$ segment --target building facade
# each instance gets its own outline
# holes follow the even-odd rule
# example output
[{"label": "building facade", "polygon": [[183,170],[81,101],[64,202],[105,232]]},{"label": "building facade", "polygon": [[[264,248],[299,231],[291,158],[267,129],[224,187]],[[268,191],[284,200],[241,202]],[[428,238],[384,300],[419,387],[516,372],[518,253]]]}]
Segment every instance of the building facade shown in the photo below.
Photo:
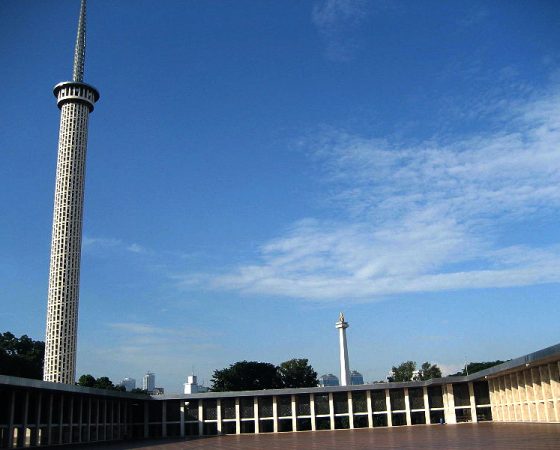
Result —
[{"label": "building facade", "polygon": [[426,424],[478,422],[491,420],[505,422],[560,422],[560,344],[559,344],[471,375],[400,383],[376,383],[367,385],[233,392],[218,392],[149,396],[50,383],[0,375],[0,448],[17,448],[48,445],[71,445],[84,442],[150,438],[197,436],[223,434],[292,432],[300,431],[390,427]]}]

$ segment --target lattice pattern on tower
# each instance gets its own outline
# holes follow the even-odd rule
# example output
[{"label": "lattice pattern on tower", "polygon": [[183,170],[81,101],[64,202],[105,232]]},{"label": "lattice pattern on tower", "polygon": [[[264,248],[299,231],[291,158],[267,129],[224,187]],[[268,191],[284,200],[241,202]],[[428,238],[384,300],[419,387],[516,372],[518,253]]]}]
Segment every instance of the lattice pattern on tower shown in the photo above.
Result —
[{"label": "lattice pattern on tower", "polygon": [[54,87],[54,93],[57,98],[57,104],[61,111],[53,220],[49,283],[44,371],[43,380],[61,383],[71,384],[75,383],[77,340],[80,268],[86,156],[88,128],[88,117],[99,97],[98,91],[91,86],[82,82],[83,78],[85,51],[85,0],[82,0],[77,36],[73,70],[73,81],[63,82]]}]

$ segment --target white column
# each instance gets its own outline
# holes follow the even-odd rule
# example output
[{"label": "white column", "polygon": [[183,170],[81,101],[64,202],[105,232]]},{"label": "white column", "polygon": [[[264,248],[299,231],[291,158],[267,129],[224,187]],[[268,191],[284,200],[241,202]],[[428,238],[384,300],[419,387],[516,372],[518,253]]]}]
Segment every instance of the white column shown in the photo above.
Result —
[{"label": "white column", "polygon": [[389,389],[385,389],[386,406],[387,414],[387,424],[390,428],[392,425],[392,409],[390,400],[390,396]]},{"label": "white column", "polygon": [[297,431],[297,416],[296,401],[296,397],[295,395],[291,395],[291,402],[292,422],[292,431]]},{"label": "white column", "polygon": [[411,411],[409,397],[408,388],[405,387],[404,390],[405,410],[406,420],[406,424],[410,426],[411,424]]},{"label": "white column", "polygon": [[470,404],[471,415],[471,419],[473,423],[477,423],[476,402],[474,393],[474,389],[473,382],[469,382],[468,385]]},{"label": "white column", "polygon": [[445,391],[444,396],[444,405],[446,413],[445,422],[451,424],[456,424],[456,419],[455,406],[453,392],[453,388],[452,384],[448,384],[443,386]]},{"label": "white column", "polygon": [[235,406],[236,434],[241,434],[241,430],[240,413],[240,399],[238,396],[235,400]]},{"label": "white column", "polygon": [[203,401],[199,399],[198,406],[198,433],[200,437],[204,434],[203,421],[204,418],[203,413]]},{"label": "white column", "polygon": [[311,427],[312,431],[316,431],[316,419],[315,406],[314,395],[312,392],[310,395],[310,405],[311,423]]},{"label": "white column", "polygon": [[429,404],[428,390],[427,386],[423,386],[423,397],[425,413],[425,420],[426,424],[430,424],[431,420]]},{"label": "white column", "polygon": [[181,400],[180,407],[180,437],[185,437],[185,402]]},{"label": "white column", "polygon": [[340,386],[347,386],[350,382],[350,375],[348,353],[347,343],[346,336],[346,329],[350,325],[346,322],[345,322],[343,313],[340,313],[339,321],[335,325],[339,332],[339,343],[340,365]]},{"label": "white column", "polygon": [[371,399],[371,391],[368,390],[366,394],[367,407],[368,417],[368,426],[369,428],[373,428],[373,411]]},{"label": "white column", "polygon": [[276,433],[278,432],[278,411],[277,396],[273,396],[273,432]]},{"label": "white column", "polygon": [[221,399],[217,399],[217,403],[216,406],[217,410],[216,414],[217,420],[217,430],[218,434],[222,434],[222,418],[221,403]]},{"label": "white column", "polygon": [[353,408],[352,397],[352,393],[350,390],[347,394],[348,398],[348,405],[349,423],[349,427],[350,429],[354,429],[354,425]]},{"label": "white column", "polygon": [[258,401],[258,397],[256,396],[252,399],[254,399],[253,403],[254,409],[254,422],[255,434],[259,434],[260,433],[259,422],[259,414]]},{"label": "white column", "polygon": [[334,404],[333,393],[331,392],[328,394],[329,398],[329,404],[330,424],[330,429],[333,430],[335,429],[335,421]]}]

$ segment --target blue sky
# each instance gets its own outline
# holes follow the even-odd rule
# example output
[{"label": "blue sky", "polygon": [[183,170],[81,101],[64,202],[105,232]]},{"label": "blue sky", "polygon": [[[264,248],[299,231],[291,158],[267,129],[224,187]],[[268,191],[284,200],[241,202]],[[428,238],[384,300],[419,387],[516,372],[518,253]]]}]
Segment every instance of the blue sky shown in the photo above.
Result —
[{"label": "blue sky", "polygon": [[[100,89],[101,99],[90,119],[80,306],[78,373],[140,378],[147,369],[156,372],[157,384],[176,392],[192,369],[208,383],[213,370],[243,359],[278,363],[294,357],[307,357],[318,372],[338,373],[337,334],[334,324],[341,309],[347,316],[350,364],[369,380],[383,379],[392,365],[408,360],[437,362],[446,372],[457,370],[465,361],[508,359],[559,342],[560,238],[557,225],[560,208],[560,9],[555,1],[460,2],[354,1],[93,1],[89,2],[85,80]],[[59,114],[52,92],[53,85],[70,78],[79,1],[15,1],[0,3],[0,79],[4,88],[0,105],[1,183],[0,328],[43,340]]]}]

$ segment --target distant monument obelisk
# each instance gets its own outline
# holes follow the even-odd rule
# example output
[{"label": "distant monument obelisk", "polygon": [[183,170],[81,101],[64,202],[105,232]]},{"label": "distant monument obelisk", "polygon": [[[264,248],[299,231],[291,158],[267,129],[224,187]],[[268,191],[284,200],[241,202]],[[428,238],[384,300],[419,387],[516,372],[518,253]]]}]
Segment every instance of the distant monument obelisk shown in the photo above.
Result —
[{"label": "distant monument obelisk", "polygon": [[349,384],[350,378],[349,362],[346,335],[346,329],[350,325],[345,321],[344,314],[341,312],[339,316],[339,319],[335,326],[339,331],[339,340],[340,362],[340,386],[346,386]]},{"label": "distant monument obelisk", "polygon": [[43,379],[47,381],[70,384],[75,382],[78,315],[80,264],[82,232],[85,169],[89,113],[93,111],[95,102],[99,99],[99,93],[95,88],[83,82],[85,57],[86,25],[86,1],[82,0],[80,12],[74,57],[72,81],[68,81],[57,84],[54,88],[54,94],[57,98],[57,105],[61,111],[56,178],[49,281],[45,354]]}]

